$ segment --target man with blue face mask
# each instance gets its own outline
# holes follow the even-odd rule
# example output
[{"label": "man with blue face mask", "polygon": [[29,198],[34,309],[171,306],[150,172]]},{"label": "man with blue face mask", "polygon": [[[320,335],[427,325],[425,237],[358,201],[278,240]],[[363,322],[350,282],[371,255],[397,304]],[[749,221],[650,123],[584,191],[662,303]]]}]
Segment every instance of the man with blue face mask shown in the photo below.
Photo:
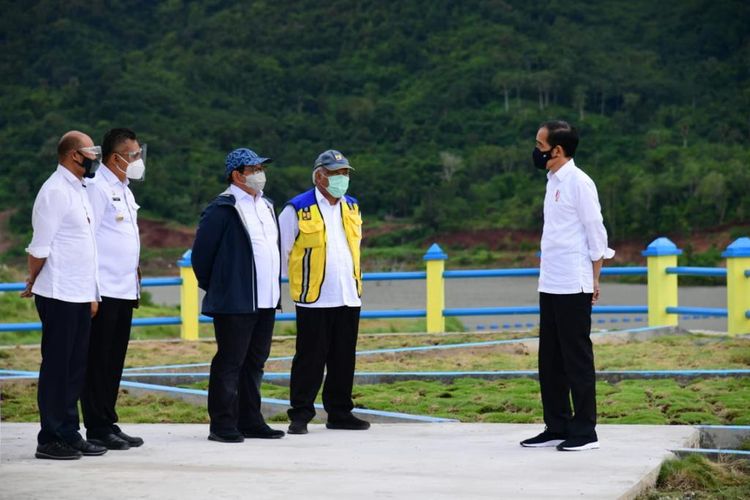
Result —
[{"label": "man with blue face mask", "polygon": [[297,331],[296,350],[291,370],[290,391],[291,409],[287,412],[291,421],[288,432],[292,434],[306,434],[308,422],[315,416],[314,402],[327,368],[322,397],[324,407],[328,415],[327,429],[366,430],[370,424],[352,415],[353,403],[351,399],[362,290],[360,263],[360,249],[362,221],[357,200],[346,194],[352,169],[348,160],[337,150],[328,150],[319,155],[314,164],[313,177],[314,188],[297,196],[288,202],[280,216],[282,271],[288,275],[291,298],[295,302]]},{"label": "man with blue face mask", "polygon": [[224,174],[229,187],[209,204],[202,213],[192,251],[192,265],[200,287],[206,291],[202,306],[202,313],[213,318],[217,351],[211,363],[208,393],[208,410],[210,418],[209,440],[226,443],[240,443],[246,438],[276,439],[284,436],[284,432],[267,426],[261,411],[261,383],[264,365],[269,355],[275,319],[275,310],[280,308],[280,261],[277,223],[272,202],[263,195],[266,165],[272,159],[261,157],[247,147],[233,150],[226,158]]}]

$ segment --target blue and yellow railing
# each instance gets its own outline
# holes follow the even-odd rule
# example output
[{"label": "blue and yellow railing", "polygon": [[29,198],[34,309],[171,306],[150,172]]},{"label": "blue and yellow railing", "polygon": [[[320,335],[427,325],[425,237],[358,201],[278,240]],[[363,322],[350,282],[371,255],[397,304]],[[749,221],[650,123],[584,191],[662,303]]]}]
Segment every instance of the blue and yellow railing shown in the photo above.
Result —
[{"label": "blue and yellow railing", "polygon": [[[623,275],[646,275],[648,280],[647,305],[594,306],[593,314],[648,314],[648,323],[650,327],[678,325],[680,315],[689,314],[705,316],[727,317],[727,332],[733,335],[750,333],[750,238],[742,237],[730,244],[722,255],[726,260],[726,268],[686,267],[677,266],[677,257],[683,252],[667,238],[658,238],[647,247],[643,254],[647,259],[647,267],[604,267],[602,276]],[[539,314],[538,306],[463,308],[445,308],[445,280],[462,278],[525,277],[539,276],[539,268],[468,270],[445,270],[445,261],[449,258],[437,244],[433,244],[424,255],[426,271],[364,273],[362,281],[426,280],[425,309],[363,310],[360,318],[426,318],[426,329],[428,333],[444,332],[445,318],[453,316],[481,316]],[[197,341],[200,322],[211,322],[210,318],[200,315],[198,284],[192,269],[188,250],[179,261],[180,278],[143,278],[142,287],[169,286],[181,286],[180,316],[151,318],[134,318],[133,326],[181,325],[181,339]],[[678,306],[678,279],[679,275],[721,277],[726,278],[727,308],[685,307]],[[0,323],[0,332],[40,330],[41,323]],[[11,292],[24,290],[24,283],[0,283],[0,292]],[[277,321],[292,321],[295,317],[294,313],[278,313]]]}]

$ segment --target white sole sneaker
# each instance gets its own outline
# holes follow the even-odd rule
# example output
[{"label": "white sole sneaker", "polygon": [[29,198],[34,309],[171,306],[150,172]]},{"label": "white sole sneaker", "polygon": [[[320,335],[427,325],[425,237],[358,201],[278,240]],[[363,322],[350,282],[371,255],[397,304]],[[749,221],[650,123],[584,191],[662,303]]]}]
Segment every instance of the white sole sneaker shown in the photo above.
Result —
[{"label": "white sole sneaker", "polygon": [[594,441],[578,446],[559,447],[558,449],[561,451],[581,451],[595,449],[600,449],[599,441]]},{"label": "white sole sneaker", "polygon": [[565,441],[560,439],[558,440],[552,440],[540,443],[528,444],[520,443],[522,447],[536,448],[551,447],[555,447]]}]

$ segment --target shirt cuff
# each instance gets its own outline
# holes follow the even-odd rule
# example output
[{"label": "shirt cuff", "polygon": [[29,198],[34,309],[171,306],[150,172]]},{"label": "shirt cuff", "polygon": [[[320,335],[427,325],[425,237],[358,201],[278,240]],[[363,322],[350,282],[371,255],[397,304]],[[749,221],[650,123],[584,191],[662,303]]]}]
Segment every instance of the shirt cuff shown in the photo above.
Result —
[{"label": "shirt cuff", "polygon": [[615,254],[614,250],[610,248],[606,248],[602,254],[602,252],[596,253],[590,252],[590,257],[593,263],[603,259],[609,259],[613,258]]},{"label": "shirt cuff", "polygon": [[51,248],[50,246],[36,247],[29,246],[24,250],[28,253],[34,257],[40,259],[45,259],[49,256]]}]

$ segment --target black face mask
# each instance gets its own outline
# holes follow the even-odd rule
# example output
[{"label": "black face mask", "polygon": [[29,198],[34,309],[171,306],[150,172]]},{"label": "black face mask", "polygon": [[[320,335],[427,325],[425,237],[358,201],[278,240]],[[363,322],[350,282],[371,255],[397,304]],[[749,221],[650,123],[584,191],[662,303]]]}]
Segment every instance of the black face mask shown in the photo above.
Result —
[{"label": "black face mask", "polygon": [[93,160],[84,156],[83,157],[83,162],[78,164],[85,170],[83,177],[88,178],[93,178],[100,165],[99,160]]},{"label": "black face mask", "polygon": [[542,152],[538,147],[533,150],[532,157],[533,163],[536,168],[541,170],[545,170],[547,162],[551,159],[551,153],[554,148],[555,147],[551,147],[548,151]]}]

